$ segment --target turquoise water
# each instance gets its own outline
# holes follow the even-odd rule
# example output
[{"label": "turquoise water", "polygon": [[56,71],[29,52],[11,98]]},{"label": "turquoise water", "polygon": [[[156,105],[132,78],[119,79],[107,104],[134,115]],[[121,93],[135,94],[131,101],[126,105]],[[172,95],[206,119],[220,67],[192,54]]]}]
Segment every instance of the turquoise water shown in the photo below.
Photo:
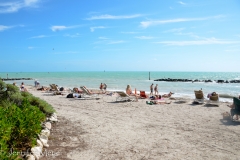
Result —
[{"label": "turquoise water", "polygon": [[[134,91],[135,87],[137,91],[144,90],[149,93],[149,86],[153,83],[158,84],[159,88],[159,94],[167,93],[171,91],[175,93],[175,96],[183,96],[194,97],[193,91],[196,90],[202,89],[206,96],[206,94],[214,91],[221,94],[228,94],[234,96],[238,96],[240,93],[240,83],[227,83],[219,84],[214,82],[212,83],[198,82],[194,83],[190,82],[163,82],[153,81],[154,79],[167,78],[185,79],[212,80],[240,80],[240,73],[232,72],[167,72],[150,72],[150,81],[149,78],[149,72],[49,72],[28,72],[20,72],[16,73],[11,71],[11,73],[0,73],[0,78],[7,78],[7,74],[8,74],[8,78],[30,78],[37,79],[40,83],[40,85],[47,86],[50,84],[54,83],[67,88],[79,87],[83,85],[93,89],[98,89],[101,82],[102,83],[106,83],[108,87],[108,90],[124,90],[129,83]],[[19,86],[21,82],[23,82],[28,85],[34,85],[34,80],[26,80],[24,81],[15,81]],[[13,83],[13,81],[5,81],[8,83]]]}]

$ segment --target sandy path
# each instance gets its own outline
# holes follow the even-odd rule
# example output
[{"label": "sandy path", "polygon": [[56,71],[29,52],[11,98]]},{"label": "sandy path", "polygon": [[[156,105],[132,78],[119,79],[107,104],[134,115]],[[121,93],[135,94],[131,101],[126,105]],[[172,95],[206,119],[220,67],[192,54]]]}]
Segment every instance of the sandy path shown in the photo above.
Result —
[{"label": "sandy path", "polygon": [[46,96],[43,92],[30,90],[32,94],[45,100],[52,105],[56,110],[60,120],[53,129],[49,142],[50,146],[47,150],[55,154],[53,155],[43,156],[42,159],[73,159],[75,160],[84,159],[88,160],[93,159],[161,159],[221,159],[225,160],[230,159],[238,159],[240,155],[239,149],[240,145],[240,122],[231,122],[223,121],[221,113],[229,110],[226,103],[222,103],[217,107],[211,107],[204,105],[192,105],[192,100],[187,99],[185,103],[179,104],[173,100],[171,104],[153,105],[146,105],[145,100],[141,100],[138,102],[133,102],[115,103],[116,96],[101,96],[101,100],[81,100],[69,99],[64,96]]}]

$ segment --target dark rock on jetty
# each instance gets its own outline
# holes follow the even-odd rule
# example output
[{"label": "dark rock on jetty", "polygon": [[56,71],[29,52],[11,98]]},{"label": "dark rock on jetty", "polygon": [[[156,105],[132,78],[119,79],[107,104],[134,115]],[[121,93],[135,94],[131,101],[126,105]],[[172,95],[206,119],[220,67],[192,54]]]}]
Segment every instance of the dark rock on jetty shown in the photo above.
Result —
[{"label": "dark rock on jetty", "polygon": [[21,80],[34,80],[31,78],[2,78],[2,81],[8,81]]},{"label": "dark rock on jetty", "polygon": [[223,80],[202,80],[194,79],[196,80],[184,79],[175,79],[169,78],[166,78],[162,79],[157,79],[153,81],[160,81],[175,82],[193,82],[191,83],[196,82],[203,82],[207,83],[209,82],[213,82],[215,81],[217,83],[240,83],[240,80],[229,80],[231,81],[225,80],[227,81]]}]

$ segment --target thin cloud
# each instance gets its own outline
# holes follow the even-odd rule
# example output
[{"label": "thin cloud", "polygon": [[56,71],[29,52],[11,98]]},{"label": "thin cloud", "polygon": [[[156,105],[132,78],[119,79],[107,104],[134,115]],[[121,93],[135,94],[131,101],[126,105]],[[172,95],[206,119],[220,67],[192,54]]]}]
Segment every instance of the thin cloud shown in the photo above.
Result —
[{"label": "thin cloud", "polygon": [[28,49],[30,50],[35,48],[36,47],[29,46]]},{"label": "thin cloud", "polygon": [[175,28],[173,29],[172,29],[164,31],[165,33],[174,32],[180,32],[186,29],[184,28]]},{"label": "thin cloud", "polygon": [[80,37],[80,34],[78,33],[74,34],[70,35],[72,34],[65,34],[64,36],[73,38]]},{"label": "thin cloud", "polygon": [[105,29],[107,27],[102,26],[99,26],[95,27],[90,27],[90,31],[93,32],[97,29]]},{"label": "thin cloud", "polygon": [[34,36],[29,38],[32,39],[43,38],[50,37],[48,36],[44,35],[40,35],[38,36]]},{"label": "thin cloud", "polygon": [[209,38],[211,39],[200,40],[186,41],[166,41],[156,42],[156,43],[168,45],[177,46],[182,46],[197,45],[204,45],[219,44],[236,44],[240,43],[240,41],[231,41],[221,40],[213,38]]},{"label": "thin cloud", "polygon": [[98,37],[98,39],[105,40],[109,39],[110,38],[104,37]]},{"label": "thin cloud", "polygon": [[0,31],[2,31],[12,28],[12,26],[8,26],[0,25]]},{"label": "thin cloud", "polygon": [[81,26],[82,25],[76,25],[72,26],[51,26],[50,29],[55,32],[55,31],[59,31],[69,29],[77,28]]},{"label": "thin cloud", "polygon": [[143,40],[153,39],[155,37],[145,36],[137,36],[139,37],[135,37],[135,38]]},{"label": "thin cloud", "polygon": [[212,19],[222,18],[224,16],[219,15],[219,16],[208,17],[198,18],[179,18],[175,19],[163,20],[156,20],[144,21],[140,22],[140,26],[144,28],[146,28],[152,26],[164,24],[173,23],[185,22],[194,21],[202,21]]},{"label": "thin cloud", "polygon": [[122,32],[120,33],[127,34],[137,34],[141,32]]},{"label": "thin cloud", "polygon": [[40,0],[22,0],[20,1],[10,2],[0,3],[0,13],[11,13],[18,12],[20,9],[25,8],[29,8],[36,7]]},{"label": "thin cloud", "polygon": [[181,1],[177,2],[182,5],[186,5],[187,4]]},{"label": "thin cloud", "polygon": [[110,19],[130,19],[135,18],[143,16],[139,14],[129,15],[123,15],[117,16],[105,14],[106,15],[94,16],[93,16],[89,18],[86,19],[89,20],[95,20]]},{"label": "thin cloud", "polygon": [[126,42],[121,40],[119,41],[111,41],[107,43],[109,44],[117,44],[124,43]]}]

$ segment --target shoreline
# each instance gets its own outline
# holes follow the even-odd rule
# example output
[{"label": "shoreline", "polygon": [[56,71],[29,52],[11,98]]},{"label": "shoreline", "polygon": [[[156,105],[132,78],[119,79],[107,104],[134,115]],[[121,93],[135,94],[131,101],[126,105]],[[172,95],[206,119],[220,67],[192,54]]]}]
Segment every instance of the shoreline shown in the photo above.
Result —
[{"label": "shoreline", "polygon": [[[231,103],[220,102],[219,107],[192,104],[193,99],[177,98],[177,100],[167,99],[173,102],[170,104],[146,105],[146,99],[141,99],[137,102],[122,102],[116,103],[116,96],[100,95],[100,100],[80,100],[59,95],[54,96],[48,95],[41,91],[36,91],[33,87],[28,86],[29,92],[51,104],[57,112],[58,117],[61,119],[55,132],[64,137],[52,137],[49,141],[50,146],[48,149],[54,152],[61,151],[60,155],[49,159],[58,159],[62,158],[77,159],[140,159],[145,157],[145,159],[233,159],[237,159],[240,155],[239,151],[239,143],[240,121],[232,122],[222,120],[222,113],[231,110],[226,106]],[[47,157],[42,157],[43,160],[47,159]],[[58,139],[66,139],[61,141]]]}]

